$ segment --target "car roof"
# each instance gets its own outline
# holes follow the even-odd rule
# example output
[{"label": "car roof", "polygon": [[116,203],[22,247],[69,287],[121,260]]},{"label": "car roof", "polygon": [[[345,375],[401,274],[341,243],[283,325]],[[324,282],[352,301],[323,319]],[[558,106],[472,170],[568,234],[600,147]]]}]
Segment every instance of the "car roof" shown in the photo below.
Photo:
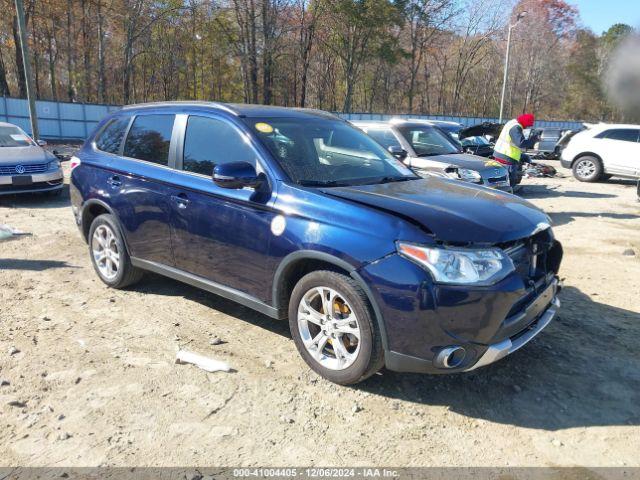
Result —
[{"label": "car roof", "polygon": [[615,124],[603,123],[600,123],[596,124],[590,124],[590,127],[604,130],[605,129],[639,129],[640,125],[635,124]]},{"label": "car roof", "polygon": [[161,110],[173,110],[177,108],[191,108],[226,112],[238,117],[246,117],[250,118],[254,117],[285,118],[322,118],[336,120],[342,120],[339,116],[321,110],[301,108],[291,108],[265,105],[245,104],[238,104],[217,102],[199,101],[172,101],[170,102],[156,102],[128,105],[123,107],[121,111],[143,111],[148,109]]},{"label": "car roof", "polygon": [[[429,120],[417,119],[412,119],[392,118],[388,120],[349,120],[353,125],[361,127],[365,127],[369,126],[371,127],[380,126],[407,125],[411,126],[414,125],[421,125],[438,126],[438,124],[433,121]],[[454,123],[452,122],[446,122],[449,123]]]}]

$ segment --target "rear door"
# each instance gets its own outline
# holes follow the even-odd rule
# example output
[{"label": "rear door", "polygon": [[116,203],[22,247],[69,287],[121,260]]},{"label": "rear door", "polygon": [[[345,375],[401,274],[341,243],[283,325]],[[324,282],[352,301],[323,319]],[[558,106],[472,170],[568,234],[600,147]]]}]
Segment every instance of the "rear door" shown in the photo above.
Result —
[{"label": "rear door", "polygon": [[171,198],[173,249],[177,268],[210,280],[220,285],[243,292],[267,302],[272,279],[266,275],[266,268],[272,221],[276,214],[271,209],[274,200],[273,181],[267,193],[261,193],[251,188],[234,190],[218,187],[212,180],[213,169],[217,164],[241,161],[252,163],[258,172],[266,172],[257,152],[250,143],[246,134],[225,118],[207,114],[179,115],[179,121],[183,133],[178,150],[178,181],[180,188]]},{"label": "rear door", "polygon": [[639,141],[640,133],[640,129],[630,128],[618,128],[606,130],[595,137],[598,142],[598,152],[603,160],[606,173],[630,176],[638,176],[640,169],[640,145]]},{"label": "rear door", "polygon": [[153,114],[139,114],[133,118],[120,149],[119,158],[111,163],[111,172],[107,180],[106,195],[117,213],[126,237],[131,256],[144,260],[165,265],[173,265],[170,234],[170,221],[171,211],[169,201],[171,195],[175,193],[171,185],[174,179],[175,149],[174,114],[155,113]]}]

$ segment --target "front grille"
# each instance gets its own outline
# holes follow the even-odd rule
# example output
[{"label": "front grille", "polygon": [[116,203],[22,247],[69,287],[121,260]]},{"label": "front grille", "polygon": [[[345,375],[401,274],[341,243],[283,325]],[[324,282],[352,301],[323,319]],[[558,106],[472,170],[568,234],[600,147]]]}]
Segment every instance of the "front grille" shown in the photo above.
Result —
[{"label": "front grille", "polygon": [[[35,174],[42,173],[47,170],[47,163],[41,163],[39,164],[31,164],[23,165],[19,164],[11,165],[0,165],[0,175],[10,175]],[[21,170],[24,169],[24,171]]]}]

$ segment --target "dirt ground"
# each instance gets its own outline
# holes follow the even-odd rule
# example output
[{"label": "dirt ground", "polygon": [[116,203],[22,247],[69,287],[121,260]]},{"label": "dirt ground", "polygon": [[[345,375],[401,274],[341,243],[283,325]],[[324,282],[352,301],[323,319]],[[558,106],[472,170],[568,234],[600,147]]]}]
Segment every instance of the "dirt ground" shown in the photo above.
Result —
[{"label": "dirt ground", "polygon": [[[564,247],[562,307],[559,317],[531,344],[499,363],[471,373],[452,376],[403,375],[386,371],[353,388],[338,387],[312,374],[296,352],[285,322],[278,322],[206,292],[152,274],[128,291],[109,290],[100,282],[91,267],[87,248],[74,225],[67,192],[58,200],[39,196],[0,198],[0,222],[31,232],[32,236],[0,244],[0,430],[0,465],[45,466],[288,466],[360,466],[640,466],[640,208],[632,182],[615,180],[600,184],[582,184],[569,177],[526,180],[522,195],[549,213]],[[208,374],[193,366],[173,363],[178,345],[229,362],[235,371]],[[209,345],[213,336],[221,337],[223,344]],[[631,248],[637,255],[622,255]]]}]

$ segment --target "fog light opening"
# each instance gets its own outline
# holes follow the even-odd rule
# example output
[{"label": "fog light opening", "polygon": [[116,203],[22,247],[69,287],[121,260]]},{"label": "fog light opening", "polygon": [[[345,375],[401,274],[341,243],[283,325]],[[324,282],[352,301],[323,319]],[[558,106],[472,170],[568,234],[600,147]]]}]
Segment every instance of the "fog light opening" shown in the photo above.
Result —
[{"label": "fog light opening", "polygon": [[436,363],[438,367],[445,368],[455,368],[460,366],[463,362],[466,356],[466,351],[463,347],[459,346],[455,346],[451,347],[448,347],[441,350],[436,357]]}]

